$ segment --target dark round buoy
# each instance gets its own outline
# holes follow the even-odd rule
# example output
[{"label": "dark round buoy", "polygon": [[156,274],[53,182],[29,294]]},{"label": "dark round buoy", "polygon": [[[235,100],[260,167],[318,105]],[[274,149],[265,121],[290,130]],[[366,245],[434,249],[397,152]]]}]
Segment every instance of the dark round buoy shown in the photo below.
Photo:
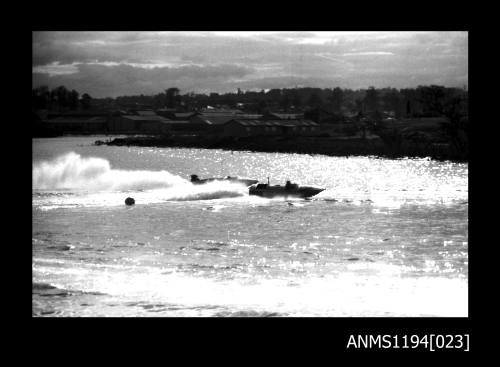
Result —
[{"label": "dark round buoy", "polygon": [[131,197],[127,197],[125,200],[125,204],[128,205],[133,205],[135,204],[135,200],[132,198]]}]

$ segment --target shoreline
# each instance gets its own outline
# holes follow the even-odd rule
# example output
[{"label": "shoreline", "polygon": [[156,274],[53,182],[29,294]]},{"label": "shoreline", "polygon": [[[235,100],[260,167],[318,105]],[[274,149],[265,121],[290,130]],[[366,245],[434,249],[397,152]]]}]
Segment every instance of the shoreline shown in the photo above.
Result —
[{"label": "shoreline", "polygon": [[156,147],[163,148],[169,147],[186,148],[219,149],[237,151],[266,152],[273,153],[319,154],[329,156],[373,156],[392,159],[411,158],[429,158],[439,161],[450,161],[460,163],[468,163],[468,157],[455,152],[451,143],[433,142],[415,142],[404,140],[390,143],[377,136],[371,139],[359,137],[303,137],[299,136],[281,137],[246,137],[242,138],[209,136],[130,136],[106,141],[96,140],[95,145]]}]

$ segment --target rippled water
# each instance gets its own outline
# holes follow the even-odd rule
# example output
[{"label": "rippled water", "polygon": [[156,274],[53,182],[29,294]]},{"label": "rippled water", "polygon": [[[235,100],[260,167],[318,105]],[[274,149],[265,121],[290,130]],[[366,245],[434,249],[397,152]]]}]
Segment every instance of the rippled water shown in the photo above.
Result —
[{"label": "rippled water", "polygon": [[[339,157],[223,151],[219,150],[93,146],[96,137],[66,137],[33,140],[33,314],[53,316],[468,316],[468,165],[417,159],[392,160],[369,157]],[[325,191],[310,200],[277,198],[271,199],[249,196],[246,187],[234,184],[216,182],[204,185],[192,185],[188,180],[190,173],[205,177],[234,175],[279,183],[289,179],[300,184],[324,187]],[[130,208],[124,205],[126,196],[135,197],[136,205]]]}]

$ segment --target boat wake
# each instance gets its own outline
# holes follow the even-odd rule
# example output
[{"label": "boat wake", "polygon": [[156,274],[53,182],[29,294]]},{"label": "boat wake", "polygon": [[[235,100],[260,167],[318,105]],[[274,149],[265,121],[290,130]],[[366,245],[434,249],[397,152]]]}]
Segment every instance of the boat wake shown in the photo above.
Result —
[{"label": "boat wake", "polygon": [[58,157],[51,161],[38,163],[33,168],[32,188],[36,190],[59,190],[63,189],[70,190],[74,190],[103,191],[108,190],[112,191],[143,190],[172,187],[172,186],[185,184],[189,182],[181,177],[172,174],[167,171],[147,171],[139,170],[133,171],[112,169],[109,161],[103,158],[89,157],[82,157],[78,154],[72,152],[65,155]]},{"label": "boat wake", "polygon": [[382,187],[361,191],[343,187],[329,187],[311,198],[301,199],[282,197],[267,198],[249,195],[249,191],[245,184],[228,180],[222,181],[210,181],[203,184],[194,184],[189,180],[164,170],[159,171],[141,170],[122,170],[112,168],[108,160],[95,157],[84,157],[72,152],[48,161],[35,163],[33,167],[32,183],[33,193],[32,201],[33,207],[43,210],[62,208],[122,206],[126,197],[134,197],[136,205],[151,204],[173,201],[191,201],[228,199],[261,205],[271,204],[277,201],[297,201],[326,202],[335,205],[371,205],[392,208],[398,208],[406,204],[414,204],[425,205],[467,203],[467,191],[456,192],[445,185],[437,189],[403,189]]},{"label": "boat wake", "polygon": [[[120,264],[97,264],[34,258],[33,294],[49,297],[89,295],[104,296],[123,306],[109,312],[140,312],[140,310],[127,310],[127,308],[147,304],[149,308],[157,308],[153,305],[178,305],[181,310],[177,313],[172,309],[165,314],[169,316],[181,314],[188,308],[197,308],[206,312],[200,316],[244,316],[249,312],[248,316],[281,315],[304,317],[349,317],[354,315],[371,317],[388,316],[406,317],[437,316],[466,317],[468,313],[467,300],[468,283],[466,279],[437,278],[432,276],[412,277],[401,276],[403,267],[367,263],[356,265],[349,265],[343,273],[301,278],[286,276],[275,279],[253,274],[250,281],[247,272],[241,273],[239,266],[232,269],[232,277],[227,277],[228,268],[209,266],[210,272],[198,266],[195,273],[193,267],[171,266],[161,268]],[[363,281],[359,281],[359,271],[370,271],[362,275]],[[432,298],[437,302],[426,302]]]},{"label": "boat wake", "polygon": [[215,181],[200,185],[194,185],[190,181],[166,171],[126,170],[113,169],[107,159],[92,157],[84,157],[72,152],[49,161],[34,164],[32,181],[33,197],[33,205],[44,209],[52,209],[60,207],[103,206],[123,205],[125,197],[133,196],[137,204],[146,203],[156,203],[166,201],[180,201],[207,200],[236,197],[245,195],[249,192],[244,185],[227,181]]}]

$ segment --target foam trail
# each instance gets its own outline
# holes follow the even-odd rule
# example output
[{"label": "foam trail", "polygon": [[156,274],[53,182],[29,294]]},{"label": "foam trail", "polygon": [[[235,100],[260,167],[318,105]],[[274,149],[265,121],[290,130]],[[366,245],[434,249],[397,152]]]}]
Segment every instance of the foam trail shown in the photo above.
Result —
[{"label": "foam trail", "polygon": [[244,185],[221,181],[215,181],[200,185],[194,185],[190,183],[187,185],[181,185],[166,189],[161,191],[165,200],[179,201],[202,200],[206,200],[237,197],[239,196],[248,195],[248,190]]},{"label": "foam trail", "polygon": [[[365,275],[361,281],[357,273],[349,271],[339,275],[329,275],[321,277],[269,279],[258,277],[249,282],[247,276],[221,280],[217,278],[194,276],[185,272],[179,272],[174,268],[162,269],[143,266],[132,266],[116,264],[99,264],[63,263],[58,260],[36,258],[33,266],[34,282],[49,283],[59,288],[102,293],[117,297],[130,297],[130,300],[139,300],[149,302],[162,302],[182,305],[187,308],[225,305],[234,310],[266,310],[294,316],[325,316],[340,317],[363,316],[377,317],[382,316],[413,317],[417,316],[466,317],[468,313],[468,282],[463,279],[455,279],[428,277],[415,278],[399,276],[396,268],[385,269],[372,275]],[[427,302],[431,298],[435,302]],[[164,270],[170,270],[168,275]]]},{"label": "foam trail", "polygon": [[33,168],[33,178],[32,185],[33,189],[55,190],[62,189],[72,189],[92,191],[104,191],[145,190],[170,187],[190,183],[186,179],[172,174],[166,171],[145,171],[141,170],[133,171],[111,169],[110,162],[104,159],[92,157],[82,157],[78,154],[72,152],[48,162],[43,162],[36,164]]},{"label": "foam trail", "polygon": [[92,206],[106,206],[123,205],[123,191],[132,192],[137,203],[147,204],[168,201],[178,201],[207,200],[225,198],[230,198],[248,195],[248,190],[244,185],[222,181],[215,181],[200,185],[195,185],[183,178],[165,171],[150,171],[140,170],[134,171],[112,169],[108,160],[94,157],[84,157],[72,152],[47,162],[37,163],[33,168],[33,190],[70,190],[74,193],[54,194],[38,193],[33,200],[34,205],[43,209],[54,209],[59,207]]}]

